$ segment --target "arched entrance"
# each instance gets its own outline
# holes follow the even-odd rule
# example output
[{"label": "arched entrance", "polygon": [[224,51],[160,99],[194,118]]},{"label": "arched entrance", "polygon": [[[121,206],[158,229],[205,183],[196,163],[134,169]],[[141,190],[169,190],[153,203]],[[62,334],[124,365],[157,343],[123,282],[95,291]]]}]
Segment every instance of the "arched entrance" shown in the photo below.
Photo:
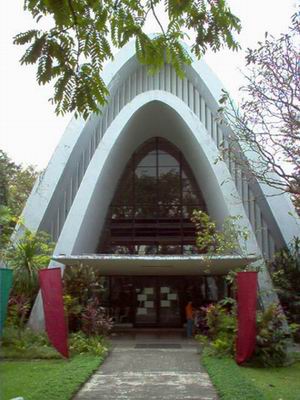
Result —
[{"label": "arched entrance", "polygon": [[[136,149],[127,164],[119,182],[108,212],[106,224],[100,241],[97,253],[112,254],[156,255],[191,254],[199,254],[195,244],[195,227],[191,220],[193,209],[207,210],[205,202],[189,165],[181,151],[169,141],[161,137],[154,137],[147,140]],[[189,298],[193,300],[197,307],[224,297],[226,289],[223,276],[197,277],[151,275],[153,276],[107,276],[107,305],[116,322],[121,325],[128,324],[139,326],[179,327],[185,322],[184,308]]]}]

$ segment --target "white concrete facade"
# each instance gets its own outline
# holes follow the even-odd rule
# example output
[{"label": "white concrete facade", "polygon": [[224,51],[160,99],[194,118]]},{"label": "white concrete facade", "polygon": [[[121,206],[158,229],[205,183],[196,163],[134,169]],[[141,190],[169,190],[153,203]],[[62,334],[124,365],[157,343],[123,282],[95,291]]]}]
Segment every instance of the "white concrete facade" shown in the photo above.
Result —
[{"label": "white concrete facade", "polygon": [[[130,43],[117,56],[114,62],[108,66],[104,74],[104,79],[110,90],[110,97],[100,116],[92,115],[87,122],[73,119],[67,128],[44,174],[37,182],[23,212],[24,224],[31,229],[48,231],[56,242],[55,255],[94,254],[103,228],[108,209],[121,175],[128,160],[139,145],[153,136],[163,137],[178,147],[188,162],[202,191],[211,217],[221,224],[226,216],[239,216],[241,225],[247,228],[250,233],[248,243],[241,243],[247,253],[269,259],[277,249],[289,243],[294,236],[299,236],[299,224],[290,199],[285,195],[275,196],[274,190],[261,185],[257,181],[248,182],[245,177],[232,160],[218,161],[220,154],[219,149],[226,141],[229,131],[218,124],[215,119],[222,86],[203,61],[195,61],[186,70],[186,77],[182,80],[177,77],[175,72],[167,63],[157,75],[148,75],[145,67],[139,65],[135,57],[134,44]],[[260,273],[260,288],[270,290],[271,286],[266,270]],[[41,320],[41,313],[36,305],[32,318],[33,325],[38,326]]]}]

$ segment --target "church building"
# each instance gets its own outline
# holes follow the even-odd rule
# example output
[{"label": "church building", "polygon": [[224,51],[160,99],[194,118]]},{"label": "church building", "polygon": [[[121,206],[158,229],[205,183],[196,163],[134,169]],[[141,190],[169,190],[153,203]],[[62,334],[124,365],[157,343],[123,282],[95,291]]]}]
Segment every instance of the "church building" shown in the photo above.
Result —
[{"label": "church building", "polygon": [[[230,270],[260,263],[259,282],[260,298],[262,305],[274,300],[271,282],[263,260],[270,260],[276,251],[289,243],[300,232],[295,211],[288,195],[277,195],[276,190],[261,184],[254,178],[250,179],[229,157],[223,160],[220,156],[221,148],[228,146],[229,128],[219,124],[216,118],[222,85],[203,60],[195,60],[186,69],[185,79],[180,79],[168,63],[156,75],[148,75],[146,66],[138,64],[134,43],[128,43],[102,73],[110,92],[108,101],[99,114],[91,115],[87,121],[73,118],[67,127],[46,169],[34,186],[23,213],[24,224],[30,229],[49,232],[56,244],[50,267],[71,265],[98,268],[103,277],[105,305],[117,324],[129,327],[181,327],[184,322],[184,305],[191,299],[200,306],[227,297],[228,289],[224,277]],[[195,241],[195,227],[191,220],[192,210],[204,210],[220,227],[227,216],[239,217],[239,225],[249,231],[249,238],[240,245],[241,253],[211,256],[208,263],[207,255],[199,253]],[[38,329],[43,323],[42,305],[38,297],[29,324]]]}]

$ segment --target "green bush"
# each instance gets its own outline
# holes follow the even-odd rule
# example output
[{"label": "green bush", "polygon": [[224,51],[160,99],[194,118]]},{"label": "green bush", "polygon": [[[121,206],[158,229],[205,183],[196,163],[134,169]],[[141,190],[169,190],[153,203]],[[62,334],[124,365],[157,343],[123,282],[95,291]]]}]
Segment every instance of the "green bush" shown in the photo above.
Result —
[{"label": "green bush", "polygon": [[87,353],[99,356],[105,356],[108,351],[108,344],[103,336],[87,336],[81,332],[72,333],[69,338],[69,346],[71,353],[76,354],[80,354]]},{"label": "green bush", "polygon": [[51,346],[45,333],[37,333],[28,328],[24,329],[18,329],[12,326],[9,326],[4,329],[4,333],[2,339],[2,346],[12,346],[19,350],[33,346]]},{"label": "green bush", "polygon": [[227,355],[233,356],[235,351],[236,323],[236,319],[235,315],[224,308],[218,304],[216,305],[211,305],[206,308],[206,317],[205,317],[208,328],[207,336],[203,335],[196,335],[195,339],[202,345],[209,348],[210,353],[216,355],[220,356]]},{"label": "green bush", "polygon": [[275,305],[272,305],[263,312],[257,312],[257,331],[255,351],[251,362],[266,367],[273,367],[282,366],[286,364],[288,360],[287,343],[287,334],[283,328],[284,315],[279,307]]},{"label": "green bush", "polygon": [[1,356],[5,358],[44,359],[57,358],[62,358],[59,354],[53,347],[49,342],[46,334],[33,332],[31,329],[23,329],[17,328],[13,326],[7,326],[4,330],[1,342]]},{"label": "green bush", "polygon": [[233,356],[235,352],[235,342],[237,326],[236,316],[234,311],[230,311],[226,308],[219,304],[208,306],[206,310],[206,320],[208,328],[208,335],[210,339],[210,348],[213,353],[217,355],[229,355]]},{"label": "green bush", "polygon": [[[281,250],[277,253],[274,259],[270,262],[269,267],[273,282],[277,291],[281,304],[288,319],[289,323],[294,324],[300,324],[300,238],[295,237],[288,247]],[[294,325],[293,334],[293,339],[300,342],[300,329]]]},{"label": "green bush", "polygon": [[[55,349],[50,343],[46,334],[33,332],[31,329],[17,329],[14,327],[6,327],[2,338],[1,355],[6,358],[27,358],[32,359],[57,358],[61,358],[60,354]],[[68,342],[71,354],[82,354],[86,353],[99,356],[104,357],[108,351],[109,345],[106,339],[102,336],[87,336],[81,332],[80,332],[70,334]]]},{"label": "green bush", "polygon": [[[287,350],[288,336],[283,326],[284,316],[279,307],[273,305],[263,311],[257,311],[257,326],[256,345],[254,355],[248,363],[265,367],[274,366],[283,366],[290,362]],[[208,334],[206,338],[204,335],[197,335],[196,338],[201,345],[206,346],[211,355],[222,356],[227,355],[233,357],[235,356],[236,348],[235,348],[237,329],[237,320],[235,307],[230,311],[220,303],[206,307],[206,321],[208,328]]]}]

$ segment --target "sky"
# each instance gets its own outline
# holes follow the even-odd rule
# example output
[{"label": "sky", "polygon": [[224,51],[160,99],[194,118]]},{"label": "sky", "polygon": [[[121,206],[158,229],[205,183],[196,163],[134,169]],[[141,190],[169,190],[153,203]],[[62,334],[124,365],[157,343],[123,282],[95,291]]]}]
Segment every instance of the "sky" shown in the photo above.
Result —
[{"label": "sky", "polygon": [[[31,15],[23,11],[23,0],[0,1],[0,149],[4,150],[14,162],[21,163],[25,166],[32,164],[41,170],[46,167],[72,115],[56,116],[53,107],[48,100],[52,95],[51,85],[39,86],[35,80],[36,66],[20,66],[19,61],[26,47],[13,45],[12,39],[17,33],[28,30],[33,26]],[[204,58],[210,67],[214,71],[235,100],[239,100],[239,88],[244,83],[241,71],[244,67],[245,49],[250,48],[255,48],[258,41],[263,40],[266,31],[276,36],[287,31],[291,16],[296,10],[299,0],[227,0],[233,13],[241,19],[242,31],[238,38],[242,50],[235,52],[225,50],[215,53],[209,51]],[[147,26],[147,33],[157,32],[158,28],[154,20],[150,20]]]}]

